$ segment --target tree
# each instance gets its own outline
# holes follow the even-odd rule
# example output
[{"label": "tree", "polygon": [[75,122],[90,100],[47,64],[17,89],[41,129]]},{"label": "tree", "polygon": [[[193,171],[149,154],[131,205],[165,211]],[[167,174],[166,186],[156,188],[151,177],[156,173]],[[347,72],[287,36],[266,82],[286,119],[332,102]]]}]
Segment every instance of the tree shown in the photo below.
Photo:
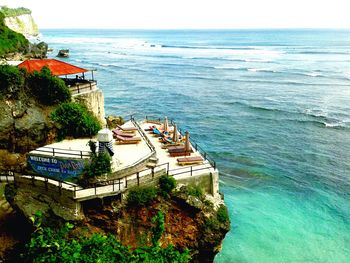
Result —
[{"label": "tree", "polygon": [[29,75],[28,82],[29,86],[31,89],[33,95],[38,98],[39,102],[45,105],[52,105],[64,102],[67,102],[71,100],[71,96],[70,91],[66,85],[65,85],[64,81],[59,78],[52,75],[50,69],[46,66],[41,69],[40,73],[36,71]]}]

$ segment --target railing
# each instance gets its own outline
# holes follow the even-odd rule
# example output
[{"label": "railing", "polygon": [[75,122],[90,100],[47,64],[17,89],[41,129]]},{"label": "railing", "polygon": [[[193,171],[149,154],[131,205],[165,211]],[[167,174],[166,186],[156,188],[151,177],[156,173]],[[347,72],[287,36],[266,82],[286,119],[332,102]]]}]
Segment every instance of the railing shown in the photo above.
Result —
[{"label": "railing", "polygon": [[49,147],[41,147],[39,148],[34,150],[30,152],[30,154],[35,152],[52,153],[53,158],[54,157],[61,154],[61,155],[65,155],[63,156],[60,157],[70,157],[79,156],[80,158],[81,159],[90,157],[91,153],[90,151],[73,150],[69,149],[65,149]]},{"label": "railing", "polygon": [[13,182],[15,181],[15,177],[13,172],[12,171],[8,171],[4,174],[0,174],[0,182],[4,182],[8,183]]},{"label": "railing", "polygon": [[[48,191],[48,184],[54,185],[61,189],[63,188],[67,190],[71,190],[71,191],[75,192],[81,187],[75,184],[65,181],[60,180],[50,177],[48,177],[40,175],[28,174],[23,174],[25,175],[20,175],[21,178],[29,179],[30,180],[32,185],[34,186],[35,185],[35,181],[40,181],[45,183],[45,187]],[[16,176],[15,172],[11,171],[8,171],[4,174],[0,174],[0,181],[9,183],[12,182],[16,184]]]},{"label": "railing", "polygon": [[[69,182],[56,179],[40,175],[32,175],[34,174],[23,175],[19,176],[29,180],[31,185],[35,186],[36,182],[39,181],[44,182],[46,191],[50,191],[49,190],[48,184],[56,186],[60,195],[62,194],[62,189],[64,189],[72,192],[72,198],[80,200],[86,200],[94,198],[99,195],[107,195],[117,194],[128,189],[128,182],[136,180],[136,185],[140,187],[140,182],[141,178],[147,176],[151,175],[150,182],[154,179],[156,172],[160,172],[163,168],[168,176],[174,176],[189,173],[192,177],[195,172],[207,169],[209,169],[211,174],[210,167],[203,167],[199,166],[195,167],[192,166],[188,167],[169,170],[169,163],[164,163],[154,167],[145,169],[132,174],[117,179],[109,180],[104,181],[96,183],[91,187],[87,188],[83,188],[78,185]],[[14,172],[9,171],[4,174],[0,174],[0,181],[8,183],[12,182],[16,185],[16,177]],[[79,193],[83,193],[84,190],[87,193],[79,196]]]},{"label": "railing", "polygon": [[131,121],[138,130],[140,135],[146,143],[147,145],[150,149],[153,154],[156,151],[154,146],[151,142],[148,137],[144,132],[137,122],[135,120],[132,115],[131,117]]},{"label": "railing", "polygon": [[73,95],[88,91],[90,91],[96,89],[96,85],[97,86],[95,81],[90,81],[87,83],[78,83],[69,87],[70,90]]},{"label": "railing", "polygon": [[[162,118],[147,115],[146,114],[145,119],[146,121],[152,123],[152,122],[157,124],[161,124],[163,123],[163,119],[160,119]],[[168,119],[168,122],[172,125],[176,124],[175,123],[173,119]]]},{"label": "railing", "polygon": [[[151,168],[148,168],[126,176],[116,179],[103,181],[93,184],[93,187],[78,189],[79,190],[74,189],[74,198],[82,200],[92,199],[89,197],[94,197],[100,195],[109,195],[118,193],[124,191],[128,189],[128,182],[136,180],[138,186],[140,186],[140,179],[144,176],[151,175],[151,181],[153,180],[156,172],[156,170],[161,171],[161,167],[165,166],[165,173],[169,176],[169,163],[164,163]],[[79,196],[79,193],[82,193],[84,190],[88,194]],[[122,187],[123,183],[125,185]],[[106,190],[107,187],[107,192]]]},{"label": "railing", "polygon": [[208,170],[211,174],[212,171],[210,169],[212,168],[205,165],[200,165],[202,166],[193,166],[185,167],[169,170],[169,175],[174,176],[184,174],[190,174],[188,175],[193,176],[195,172],[204,170]]}]

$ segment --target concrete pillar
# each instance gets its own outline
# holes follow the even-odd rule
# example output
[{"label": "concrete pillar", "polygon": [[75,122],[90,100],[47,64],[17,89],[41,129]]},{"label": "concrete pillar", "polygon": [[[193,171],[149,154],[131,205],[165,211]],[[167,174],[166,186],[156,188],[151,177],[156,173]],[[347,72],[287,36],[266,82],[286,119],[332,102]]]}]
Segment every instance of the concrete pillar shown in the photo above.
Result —
[{"label": "concrete pillar", "polygon": [[216,197],[219,195],[219,175],[218,170],[215,170],[215,172],[211,173],[211,184],[212,188],[211,191],[213,196]]}]

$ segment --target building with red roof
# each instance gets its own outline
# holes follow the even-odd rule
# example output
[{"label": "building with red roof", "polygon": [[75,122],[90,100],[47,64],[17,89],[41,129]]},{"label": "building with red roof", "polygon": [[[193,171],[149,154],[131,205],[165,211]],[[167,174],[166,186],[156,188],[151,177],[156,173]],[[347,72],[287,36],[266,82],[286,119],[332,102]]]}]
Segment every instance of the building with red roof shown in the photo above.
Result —
[{"label": "building with red roof", "polygon": [[54,59],[42,59],[38,60],[34,59],[36,60],[28,60],[24,61],[17,66],[20,68],[24,68],[29,72],[31,73],[35,71],[39,71],[45,66],[47,66],[50,70],[53,75],[58,76],[69,75],[73,74],[84,73],[91,70],[84,69],[62,61]]}]

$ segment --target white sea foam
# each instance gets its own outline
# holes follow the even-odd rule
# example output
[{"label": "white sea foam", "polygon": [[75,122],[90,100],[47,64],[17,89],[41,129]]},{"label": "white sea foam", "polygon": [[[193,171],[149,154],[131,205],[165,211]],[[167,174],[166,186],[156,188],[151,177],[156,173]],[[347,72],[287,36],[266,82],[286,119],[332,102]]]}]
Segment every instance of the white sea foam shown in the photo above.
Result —
[{"label": "white sea foam", "polygon": [[253,72],[266,72],[275,73],[276,71],[270,69],[262,68],[249,68],[246,70]]},{"label": "white sea foam", "polygon": [[327,122],[324,122],[325,127],[332,128],[347,128],[350,126],[346,124],[348,124],[348,123],[344,121],[340,121],[340,122],[331,123]]},{"label": "white sea foam", "polygon": [[246,69],[238,66],[230,65],[223,65],[221,66],[214,66],[215,69],[228,69],[237,70],[241,70]]},{"label": "white sea foam", "polygon": [[306,76],[317,77],[323,76],[321,75],[323,74],[319,74],[314,72],[309,72],[311,73],[305,73]]},{"label": "white sea foam", "polygon": [[243,61],[248,62],[253,62],[268,63],[273,61],[269,59],[246,59]]}]

